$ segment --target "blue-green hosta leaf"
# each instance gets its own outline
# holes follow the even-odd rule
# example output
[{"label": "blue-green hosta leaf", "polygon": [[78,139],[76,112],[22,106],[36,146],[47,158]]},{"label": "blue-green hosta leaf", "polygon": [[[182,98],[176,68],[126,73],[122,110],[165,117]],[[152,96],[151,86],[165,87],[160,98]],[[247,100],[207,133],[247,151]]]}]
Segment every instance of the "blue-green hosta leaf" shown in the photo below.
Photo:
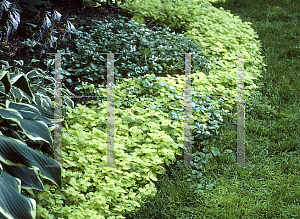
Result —
[{"label": "blue-green hosta leaf", "polygon": [[46,76],[45,79],[49,80],[54,83],[55,83],[55,79],[52,77],[50,77]]},{"label": "blue-green hosta leaf", "polygon": [[18,88],[14,87],[12,87],[11,92],[14,96],[15,98],[15,95],[20,102],[21,102],[23,98],[23,96],[24,96]]},{"label": "blue-green hosta leaf", "polygon": [[24,62],[23,60],[13,60],[16,66],[18,64],[21,66],[23,66]]},{"label": "blue-green hosta leaf", "polygon": [[[54,107],[47,107],[43,108],[43,107],[32,104],[27,104],[34,107],[40,112],[41,116],[50,120],[53,120],[54,118]],[[14,108],[12,104],[10,102],[9,107],[10,108]]]},{"label": "blue-green hosta leaf", "polygon": [[22,94],[22,102],[25,102],[25,98],[27,102],[32,103],[33,99],[34,98],[32,98],[24,92],[23,91],[19,89],[19,90]]},{"label": "blue-green hosta leaf", "polygon": [[41,99],[42,97],[43,102],[51,103],[51,99],[47,96],[46,92],[47,91],[43,92],[38,91],[38,95],[40,95]]},{"label": "blue-green hosta leaf", "polygon": [[11,89],[10,76],[9,71],[1,71],[0,74],[0,80],[3,84],[5,89],[5,92],[8,93]]},{"label": "blue-green hosta leaf", "polygon": [[47,69],[48,69],[54,64],[55,60],[56,59],[50,59],[47,63]]},{"label": "blue-green hosta leaf", "polygon": [[32,112],[28,111],[19,110],[18,112],[20,113],[23,118],[24,119],[33,120],[34,121],[37,116],[37,114]]},{"label": "blue-green hosta leaf", "polygon": [[33,98],[33,96],[29,87],[29,84],[27,79],[25,75],[23,74],[10,74],[11,79],[10,81],[11,85],[12,85],[20,89],[26,93],[29,97]]},{"label": "blue-green hosta leaf", "polygon": [[73,93],[68,90],[67,90],[63,88],[61,88],[62,93],[63,93],[69,96],[73,96]]},{"label": "blue-green hosta leaf", "polygon": [[[6,65],[4,66],[9,67],[9,63],[7,61],[1,60],[0,59],[0,63]],[[2,67],[3,69],[3,66]]]},{"label": "blue-green hosta leaf", "polygon": [[[43,107],[50,107],[51,102],[52,102],[50,98],[48,97],[46,92],[48,92],[48,88],[47,90],[43,88],[39,88],[39,91],[38,92],[34,94],[34,98],[32,99],[34,103]],[[20,91],[24,94],[22,95],[28,99],[28,96],[24,93],[22,91]],[[32,102],[30,101],[29,101],[30,103]]]},{"label": "blue-green hosta leaf", "polygon": [[[51,112],[54,112],[53,108],[49,107],[47,107],[43,108],[43,107],[32,104],[26,104],[9,102],[8,107],[9,108],[18,110],[18,111],[24,119],[28,119],[36,121],[41,121],[47,124],[49,131],[52,131],[54,128],[54,123],[50,121],[53,120],[54,120],[54,114]],[[59,119],[58,122],[63,120]]]},{"label": "blue-green hosta leaf", "polygon": [[26,77],[32,79],[30,78],[40,77],[44,77],[44,75],[39,72],[35,69],[33,70],[32,70],[26,74]]},{"label": "blue-green hosta leaf", "polygon": [[0,93],[4,95],[6,94],[5,89],[4,85],[3,87],[2,85],[0,88]]},{"label": "blue-green hosta leaf", "polygon": [[46,123],[50,132],[54,130],[55,126],[55,123],[53,123],[49,120],[42,116],[37,116],[35,119],[35,121],[41,121],[45,123],[45,125]]},{"label": "blue-green hosta leaf", "polygon": [[53,89],[49,89],[48,87],[47,92],[54,96],[55,92]]},{"label": "blue-green hosta leaf", "polygon": [[[36,200],[32,199],[26,197],[21,194],[21,183],[20,179],[14,177],[5,172],[0,172],[0,218],[36,218]],[[18,203],[17,205],[14,203]]]},{"label": "blue-green hosta leaf", "polygon": [[41,99],[42,99],[40,95],[38,94],[34,94],[34,102],[39,105],[41,105],[41,101],[42,103]]},{"label": "blue-green hosta leaf", "polygon": [[50,132],[48,128],[47,124],[41,121],[32,121],[24,119],[20,120],[15,120],[23,130],[27,136],[29,138],[32,140],[41,140],[47,142],[53,149],[53,140]]},{"label": "blue-green hosta leaf", "polygon": [[35,89],[34,90],[31,86],[31,88],[33,91],[37,90],[37,93],[48,97],[49,98],[47,95],[47,90],[50,88],[38,87]]},{"label": "blue-green hosta leaf", "polygon": [[64,101],[67,105],[68,107],[73,108],[74,108],[74,102],[68,97],[63,97]]},{"label": "blue-green hosta leaf", "polygon": [[18,124],[22,129],[30,140],[41,140],[47,142],[53,149],[53,140],[50,132],[49,131],[47,124],[41,121],[33,121],[25,119],[24,120],[22,116],[17,110],[13,109],[0,109],[0,116],[5,119],[10,120]]},{"label": "blue-green hosta leaf", "polygon": [[22,103],[15,103],[7,100],[6,103],[7,108],[16,109],[14,110],[20,111],[18,110],[29,111],[35,113],[36,115],[40,115],[40,114],[39,110],[35,107],[28,104]]},{"label": "blue-green hosta leaf", "polygon": [[[24,143],[26,143],[23,139],[18,133],[19,132],[13,131],[15,130],[10,129],[12,135],[17,139],[23,142]],[[5,129],[10,130],[8,128],[4,127]],[[0,134],[2,134],[1,131]]]},{"label": "blue-green hosta leaf", "polygon": [[40,182],[39,177],[33,169],[28,169],[27,167],[15,166],[5,165],[7,164],[2,163],[2,165],[6,172],[12,176],[22,180],[21,181],[21,187],[25,189],[32,189],[32,188],[40,191],[44,191],[43,185],[41,181]]},{"label": "blue-green hosta leaf", "polygon": [[[15,139],[2,135],[0,135],[0,161],[5,164],[11,166],[11,168],[18,167],[14,170],[14,174],[17,174],[21,177],[17,177],[22,181],[24,180],[24,186],[26,182],[21,176],[24,172],[24,169],[20,169],[19,167],[27,168],[35,172],[34,176],[32,173],[31,176],[35,178],[32,180],[38,180],[42,183],[38,176],[38,170],[48,179],[60,187],[62,182],[61,173],[61,165],[57,161],[52,159],[37,151],[27,146],[26,144],[19,140]],[[27,184],[28,186],[28,179]]]},{"label": "blue-green hosta leaf", "polygon": [[13,118],[16,119],[23,119],[22,115],[16,110],[12,109],[0,109],[0,116],[5,119]]},{"label": "blue-green hosta leaf", "polygon": [[42,102],[41,105],[43,107],[50,107],[51,101],[51,100],[48,102],[49,101],[45,98],[44,98],[40,101]]}]

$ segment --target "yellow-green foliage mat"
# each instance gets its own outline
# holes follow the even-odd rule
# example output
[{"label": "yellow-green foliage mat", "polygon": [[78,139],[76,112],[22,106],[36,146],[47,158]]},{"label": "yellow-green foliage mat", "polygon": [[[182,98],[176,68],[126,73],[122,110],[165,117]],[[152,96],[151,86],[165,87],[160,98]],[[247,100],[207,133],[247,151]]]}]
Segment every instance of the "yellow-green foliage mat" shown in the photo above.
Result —
[{"label": "yellow-green foliage mat", "polygon": [[[45,192],[39,192],[37,209],[41,218],[54,218],[54,214],[60,218],[123,218],[121,214],[135,210],[146,196],[155,196],[156,190],[153,181],[157,181],[156,174],[165,174],[165,165],[176,162],[175,155],[183,157],[184,139],[184,116],[179,114],[177,119],[171,119],[166,112],[152,106],[159,105],[169,111],[184,107],[184,98],[179,95],[183,90],[176,91],[176,89],[160,81],[155,86],[159,89],[148,91],[154,95],[157,94],[157,98],[141,98],[134,103],[128,103],[128,99],[136,99],[136,95],[129,95],[128,87],[134,86],[141,93],[142,82],[146,80],[157,80],[154,75],[145,75],[140,81],[132,78],[124,80],[117,85],[114,93],[115,117],[115,131],[114,145],[115,163],[124,167],[99,167],[106,164],[107,158],[106,152],[107,146],[107,126],[106,122],[107,114],[107,101],[93,107],[79,106],[72,110],[68,108],[68,118],[65,122],[66,128],[63,128],[62,143],[62,164],[71,166],[64,168],[62,173],[63,185],[61,190],[55,186],[44,185]],[[209,120],[210,116],[206,113],[193,111],[193,119],[204,124]],[[105,96],[107,90],[100,87],[101,94]],[[216,107],[216,103],[211,104]]]},{"label": "yellow-green foliage mat", "polygon": [[[114,96],[115,100],[115,163],[124,167],[99,167],[99,165],[106,165],[106,121],[107,115],[106,102],[90,108],[81,106],[69,111],[69,117],[63,132],[63,143],[62,154],[63,164],[71,166],[63,169],[63,187],[60,191],[56,186],[44,185],[45,192],[38,192],[38,214],[42,218],[55,218],[54,213],[59,218],[123,218],[124,213],[131,212],[140,206],[141,200],[145,197],[155,195],[156,189],[153,182],[156,178],[156,174],[165,172],[164,166],[175,162],[175,154],[183,157],[184,137],[184,118],[180,115],[178,120],[170,119],[168,114],[159,109],[150,107],[154,105],[159,105],[168,110],[173,110],[184,107],[184,98],[176,98],[176,95],[183,95],[185,83],[184,76],[169,76],[169,78],[162,78],[157,90],[152,90],[148,92],[156,96],[156,99],[146,98],[131,104],[126,103],[131,99],[136,99],[134,94],[129,95],[128,88],[134,86],[139,90],[140,83],[135,79],[125,79],[116,87]],[[235,52],[247,52],[251,54],[245,54],[246,96],[251,95],[250,90],[255,87],[253,79],[259,77],[264,65],[260,65],[262,58],[259,54],[259,47],[256,34],[247,23],[242,23],[239,19],[220,9],[213,8],[210,4],[202,5],[197,5],[192,1],[179,1],[174,5],[167,3],[162,4],[159,0],[149,0],[130,3],[123,5],[135,10],[137,20],[158,18],[157,9],[163,5],[165,15],[161,21],[172,28],[186,27],[185,35],[190,36],[192,40],[201,43],[205,57],[220,57],[213,66],[208,76],[200,71],[192,74],[194,94],[211,95],[236,95],[236,71]],[[208,120],[209,116],[200,112],[193,112],[193,119],[205,124]],[[227,98],[228,108],[236,106],[236,98]],[[98,95],[105,95],[105,90],[101,89],[103,93]],[[153,77],[147,74],[146,78]]]},{"label": "yellow-green foliage mat", "polygon": [[126,90],[118,87],[115,97],[115,135],[114,142],[115,163],[124,167],[99,167],[106,164],[107,158],[106,152],[107,146],[106,120],[107,116],[106,102],[96,107],[89,108],[84,106],[76,107],[73,111],[68,107],[69,115],[65,128],[63,128],[62,159],[64,165],[70,165],[70,167],[64,168],[62,173],[63,185],[61,190],[54,186],[44,185],[46,193],[39,193],[38,199],[42,201],[37,205],[38,213],[42,218],[54,218],[54,213],[60,218],[124,218],[121,214],[135,210],[144,196],[155,196],[156,189],[153,183],[156,179],[156,173],[165,173],[164,164],[169,164],[175,161],[175,153],[180,154],[179,148],[183,148],[184,132],[182,116],[179,121],[173,121],[169,119],[167,114],[157,109],[150,108],[147,100],[139,102],[129,108],[122,108],[121,100],[125,100],[127,95]]}]

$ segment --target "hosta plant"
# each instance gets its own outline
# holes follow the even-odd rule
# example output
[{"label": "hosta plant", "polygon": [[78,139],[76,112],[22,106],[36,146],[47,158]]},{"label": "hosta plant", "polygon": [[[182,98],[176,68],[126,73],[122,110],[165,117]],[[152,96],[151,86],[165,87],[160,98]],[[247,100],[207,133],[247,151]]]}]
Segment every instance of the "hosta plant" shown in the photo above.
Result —
[{"label": "hosta plant", "polygon": [[[1,60],[0,81],[1,81],[0,88],[0,218],[36,218],[36,201],[21,194],[21,188],[25,189],[30,193],[38,191],[43,191],[43,184],[39,177],[39,173],[42,173],[44,177],[61,187],[61,168],[58,162],[43,154],[52,153],[53,145],[53,140],[51,132],[54,128],[54,122],[61,121],[61,119],[54,120],[53,107],[51,107],[53,102],[50,98],[54,93],[53,78],[47,76],[45,72],[40,69],[34,69],[26,74],[24,74],[22,68],[22,61],[16,61],[16,66],[9,66],[6,61]],[[44,153],[37,150],[36,143],[41,146],[45,146]],[[51,81],[48,85],[44,82],[43,78]],[[52,166],[56,164],[56,167],[46,167],[46,165]],[[72,106],[72,102],[68,102],[69,106]],[[16,67],[18,63],[21,67]]]}]

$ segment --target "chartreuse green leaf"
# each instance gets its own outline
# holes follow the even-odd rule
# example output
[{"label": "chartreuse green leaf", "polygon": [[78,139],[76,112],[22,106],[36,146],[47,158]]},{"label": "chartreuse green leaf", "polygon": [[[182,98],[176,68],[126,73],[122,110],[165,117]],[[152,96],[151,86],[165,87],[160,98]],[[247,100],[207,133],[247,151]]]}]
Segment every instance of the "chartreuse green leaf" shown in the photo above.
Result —
[{"label": "chartreuse green leaf", "polygon": [[[73,111],[67,107],[69,118],[67,121],[68,125],[67,129],[63,128],[63,141],[62,162],[71,166],[64,169],[62,177],[64,182],[66,182],[62,189],[51,194],[56,203],[55,208],[58,217],[77,217],[82,218],[85,216],[78,216],[79,212],[89,212],[90,216],[106,218],[122,214],[122,212],[131,211],[140,206],[139,202],[143,197],[155,195],[155,187],[153,182],[157,180],[156,174],[165,172],[164,164],[174,162],[174,158],[175,154],[182,154],[183,142],[183,123],[173,122],[163,110],[151,109],[147,103],[148,98],[142,98],[141,102],[137,102],[132,105],[131,109],[118,107],[115,108],[115,134],[114,143],[115,164],[123,166],[119,168],[111,168],[101,167],[101,165],[107,165],[107,134],[104,130],[107,125],[105,121],[107,115],[106,100],[98,106],[90,107],[81,106],[75,107]],[[115,95],[115,105],[119,105],[126,95],[125,88],[116,90]],[[82,207],[82,210],[72,211],[74,205]],[[67,198],[69,204],[63,206]],[[110,209],[111,205],[116,207]],[[172,127],[170,130],[165,127]]]}]

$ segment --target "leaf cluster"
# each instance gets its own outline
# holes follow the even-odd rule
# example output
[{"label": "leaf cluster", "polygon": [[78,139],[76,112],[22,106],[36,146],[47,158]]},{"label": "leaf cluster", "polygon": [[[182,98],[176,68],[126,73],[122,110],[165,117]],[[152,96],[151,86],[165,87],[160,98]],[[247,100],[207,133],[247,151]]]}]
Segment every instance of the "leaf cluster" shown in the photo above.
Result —
[{"label": "leaf cluster", "polygon": [[[146,74],[153,73],[158,76],[184,74],[184,52],[196,53],[192,55],[192,73],[197,70],[201,70],[205,72],[210,68],[209,64],[209,60],[202,57],[200,45],[192,42],[178,34],[172,33],[166,28],[155,27],[151,30],[144,25],[140,25],[127,18],[119,16],[119,19],[114,19],[110,21],[98,21],[94,20],[95,25],[87,28],[89,31],[84,32],[82,27],[74,32],[75,37],[73,41],[77,48],[74,52],[69,50],[65,51],[60,50],[60,52],[72,53],[72,57],[62,57],[63,79],[67,86],[71,90],[84,84],[97,84],[103,87],[107,82],[107,55],[102,53],[123,53],[114,55],[114,75],[116,84],[122,78],[138,77]],[[83,95],[85,92],[78,92]]]},{"label": "leaf cluster", "polygon": [[[166,113],[171,120],[183,122],[183,118],[185,114],[185,109],[183,99],[184,99],[183,90],[179,87],[174,87],[170,85],[172,83],[167,83],[153,74],[139,77],[135,79],[122,79],[120,84],[116,88],[116,93],[122,93],[124,97],[120,98],[116,94],[114,104],[116,108],[123,109],[130,109],[135,105],[139,105],[145,102],[148,104],[149,108]],[[202,151],[204,145],[211,141],[214,136],[218,135],[219,124],[223,122],[223,116],[225,113],[217,109],[221,106],[218,105],[224,102],[219,100],[215,100],[211,97],[201,97],[200,93],[196,92],[198,97],[193,98],[192,103],[192,115],[194,120],[192,129],[193,141],[193,151]],[[90,85],[90,92],[99,95],[107,96],[103,88],[96,89]],[[105,99],[87,101],[86,104],[92,106],[98,104],[98,106],[105,105]],[[175,140],[176,136],[171,137]]]},{"label": "leaf cluster", "polygon": [[[117,87],[118,91],[124,93],[124,98],[120,99],[116,98],[120,103],[115,102],[115,106],[119,107],[123,109],[129,108],[140,102],[145,101],[150,105],[150,108],[160,110],[168,114],[170,119],[176,120],[180,120],[180,116],[184,116],[185,112],[185,108],[183,107],[182,100],[184,97],[178,90],[169,84],[161,80],[162,79],[153,74],[139,77],[134,80],[130,79],[122,79],[121,82],[122,85]],[[218,124],[223,122],[222,116],[223,112],[219,112],[218,108],[218,104],[223,102],[219,100],[212,100],[212,97],[201,97],[200,93],[196,92],[198,97],[193,98],[192,103],[192,111],[193,115],[197,115],[193,128],[193,133],[195,137],[195,142],[198,142],[198,147],[201,143],[201,141],[210,136],[218,134],[217,129],[219,128]],[[93,86],[89,86],[89,91],[99,96],[106,95],[104,89],[97,89]],[[86,105],[93,105],[98,104],[98,106],[104,103],[104,99],[96,100],[86,101]]]},{"label": "leaf cluster", "polygon": [[139,1],[133,0],[127,0],[122,6],[123,10],[127,12],[134,15],[133,19],[141,24],[146,23],[150,23],[154,22],[158,25],[165,27],[169,27],[170,29],[175,31],[179,33],[185,32],[189,27],[190,23],[194,21],[202,7],[206,7],[210,4],[203,0],[192,1],[180,0],[143,0]]},{"label": "leaf cluster", "polygon": [[[55,187],[48,187],[46,192],[39,192],[38,196],[42,199],[38,206],[40,217],[53,218],[54,213],[59,217],[69,216],[79,218],[86,218],[85,212],[89,212],[89,216],[99,218],[114,217],[125,218],[119,215],[129,212],[140,206],[139,202],[145,197],[153,196],[157,190],[152,182],[156,180],[156,174],[165,172],[163,164],[174,162],[174,153],[180,154],[179,148],[183,146],[183,124],[171,120],[166,113],[159,110],[149,108],[146,101],[133,105],[130,109],[122,109],[116,108],[115,115],[115,139],[114,150],[115,164],[123,166],[115,168],[107,168],[107,157],[104,153],[107,149],[107,133],[103,130],[106,126],[105,121],[107,114],[106,104],[102,104],[98,107],[88,107],[80,105],[72,110],[68,107],[69,117],[66,128],[63,128],[63,146],[62,155],[63,163],[68,165],[63,171],[62,176],[64,184],[58,191]],[[119,92],[120,99],[124,98],[124,94]],[[175,140],[170,136],[177,136]],[[78,210],[73,210],[76,205]],[[53,207],[48,204],[52,203]]]},{"label": "leaf cluster", "polygon": [[[214,81],[208,82],[215,85],[217,89],[221,88],[221,94],[231,96],[236,95],[237,83],[236,75],[237,71],[237,54],[243,54],[245,77],[245,96],[249,97],[257,87],[255,82],[261,75],[266,65],[263,62],[263,58],[260,54],[260,45],[257,34],[251,27],[249,22],[243,22],[238,17],[233,15],[221,8],[219,9],[212,6],[209,2],[205,1],[165,0],[166,1],[157,0],[153,1],[145,0],[140,1],[132,0],[126,2],[122,7],[131,14],[134,15],[133,19],[140,24],[147,24],[155,19],[162,26],[167,26],[172,30],[182,29],[182,35],[188,37],[189,40],[200,45],[203,50],[203,57],[210,59],[216,56],[216,60],[211,67],[209,74],[215,76]],[[234,97],[228,100],[230,109],[236,104]]]},{"label": "leaf cluster", "polygon": [[[46,142],[46,147],[45,154],[52,153],[54,143],[51,133],[54,129],[54,123],[62,121],[62,118],[54,119],[54,113],[53,102],[50,97],[54,95],[54,78],[48,76],[43,70],[34,68],[26,74],[24,74],[24,68],[30,66],[23,66],[23,60],[15,61],[15,66],[9,66],[7,61],[0,60],[1,65],[0,76],[0,178],[0,187],[1,192],[0,196],[1,200],[5,200],[1,203],[0,214],[2,217],[13,218],[35,218],[36,212],[36,204],[35,200],[24,196],[20,189],[22,187],[32,194],[38,190],[43,191],[43,185],[39,177],[38,170],[48,179],[57,185],[61,187],[61,169],[58,162],[36,150],[37,149],[36,142],[40,147]],[[16,206],[23,211],[16,211],[12,203],[20,202],[20,206]],[[69,107],[74,107],[74,103],[69,99],[66,101]],[[44,165],[53,165],[55,163],[57,167],[48,168]],[[64,89],[64,93],[71,94],[68,90]],[[33,63],[39,60],[32,60]],[[48,68],[51,62],[47,63]],[[9,209],[7,212],[2,209]],[[46,84],[45,80],[49,81]]]}]

